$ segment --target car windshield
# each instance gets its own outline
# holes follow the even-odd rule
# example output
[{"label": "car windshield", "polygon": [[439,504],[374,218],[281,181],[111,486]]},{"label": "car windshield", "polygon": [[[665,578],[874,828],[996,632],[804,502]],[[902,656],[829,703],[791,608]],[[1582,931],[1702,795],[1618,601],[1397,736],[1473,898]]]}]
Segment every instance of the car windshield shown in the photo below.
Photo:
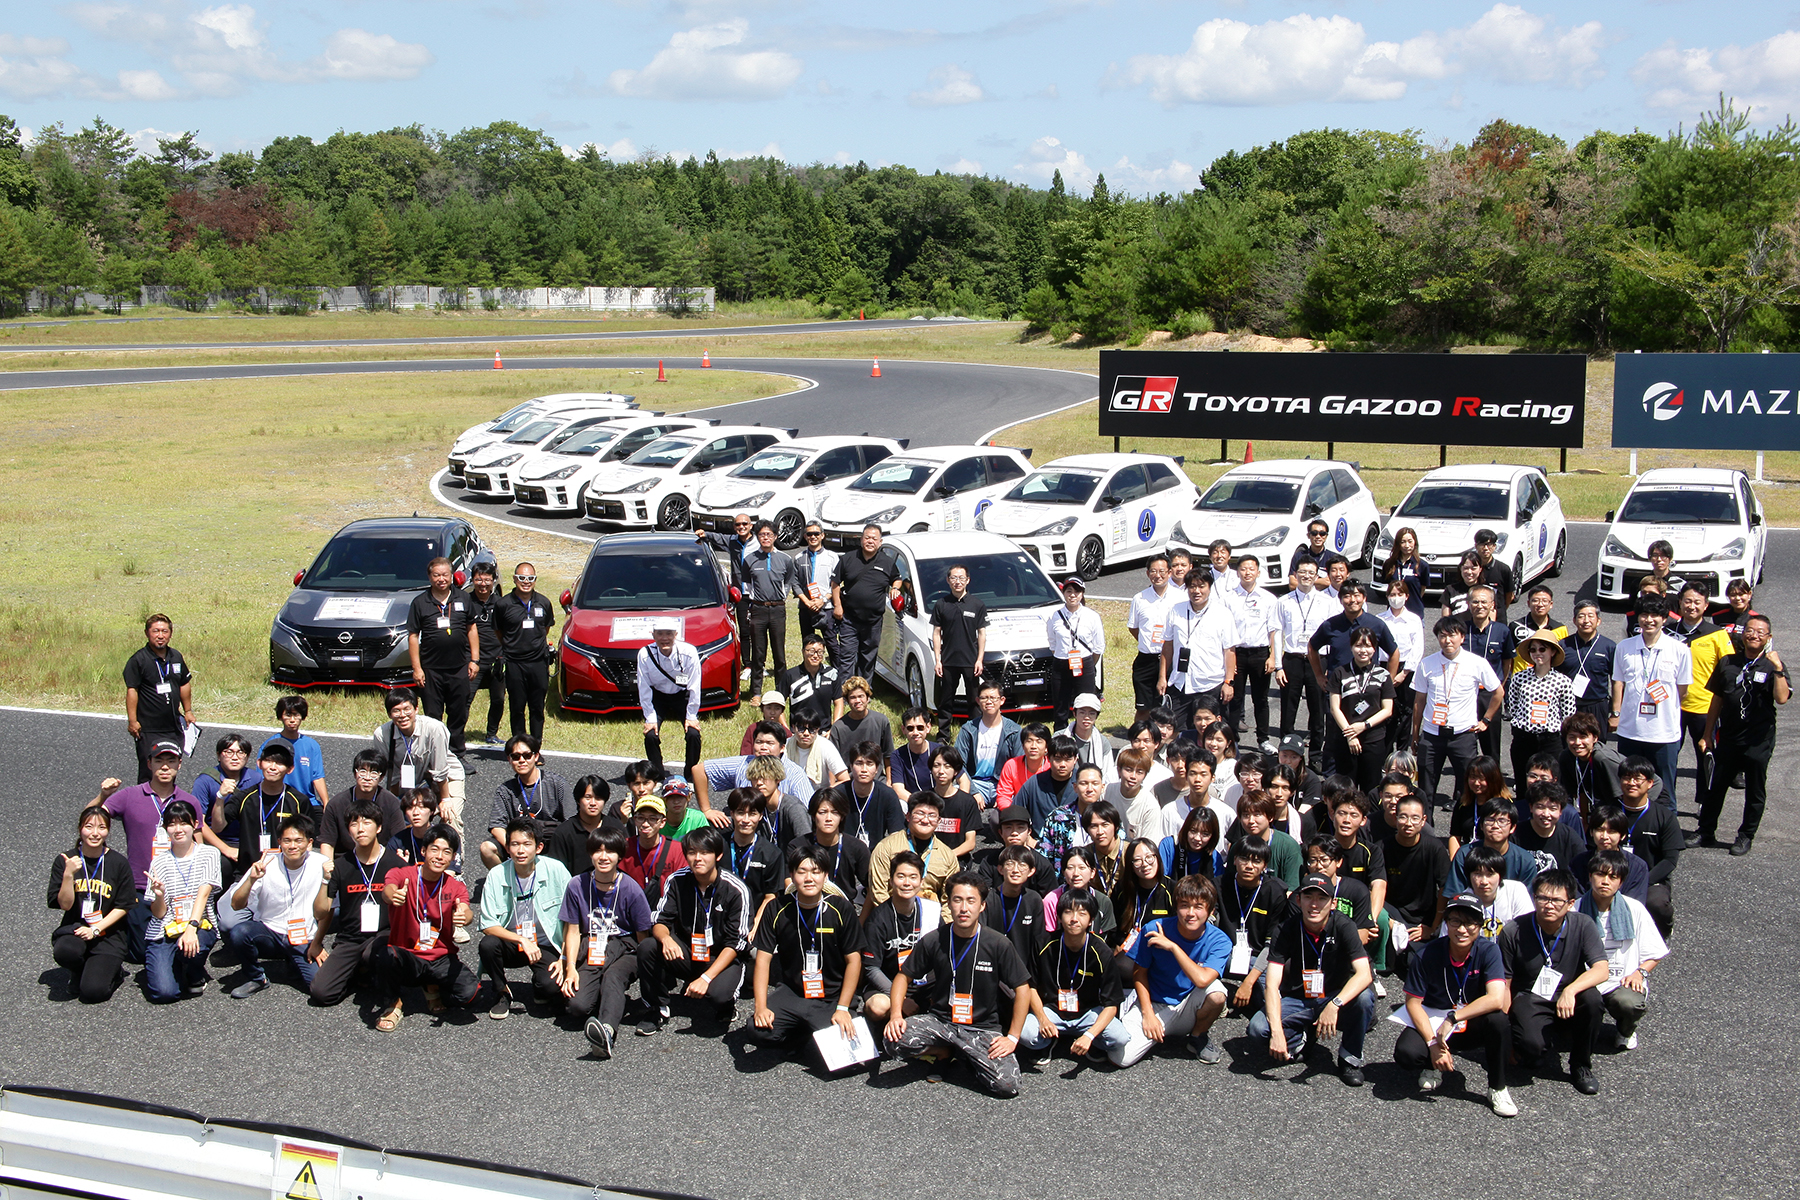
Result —
[{"label": "car windshield", "polygon": [[1617,518],[1621,522],[1653,524],[1740,524],[1739,507],[1735,496],[1732,492],[1696,490],[1688,488],[1654,488],[1634,490]]},{"label": "car windshield", "polygon": [[564,422],[553,420],[539,420],[531,423],[505,439],[505,443],[520,445],[534,445],[548,437],[562,426]]},{"label": "car windshield", "polygon": [[813,451],[777,447],[761,452],[728,473],[730,477],[743,479],[785,481],[809,461]]},{"label": "car windshield", "polygon": [[516,431],[531,420],[537,410],[528,403],[516,407],[503,414],[490,425],[487,431],[491,433],[510,433]]},{"label": "car windshield", "polygon": [[667,438],[659,440],[630,456],[625,462],[631,465],[660,469],[668,469],[678,465],[685,459],[698,443],[692,439]]},{"label": "car windshield", "polygon": [[1045,469],[1036,472],[1024,479],[1006,494],[1005,500],[1050,504],[1082,505],[1086,503],[1100,482],[1098,475],[1072,471]]},{"label": "car windshield", "polygon": [[928,612],[950,591],[946,576],[951,567],[960,564],[966,568],[970,577],[969,593],[980,599],[990,612],[995,611],[1033,608],[1062,602],[1060,594],[1040,567],[1024,553],[995,553],[919,561],[917,565],[925,599],[921,612]]},{"label": "car windshield", "polygon": [[1234,478],[1228,476],[1217,481],[1198,502],[1197,509],[1204,511],[1290,514],[1294,512],[1300,489],[1299,481],[1278,479]]},{"label": "car windshield", "polygon": [[1464,484],[1425,485],[1414,490],[1401,505],[1395,516],[1402,518],[1496,521],[1505,521],[1508,513],[1509,488],[1505,486],[1493,487]]},{"label": "car windshield", "polygon": [[647,553],[639,546],[595,553],[584,570],[575,600],[575,607],[606,611],[649,611],[710,607],[725,603],[714,566],[708,561],[709,551],[697,548]]},{"label": "car windshield", "polygon": [[889,459],[860,476],[847,490],[891,494],[916,494],[938,469],[940,464],[917,461],[898,461]]},{"label": "car windshield", "polygon": [[560,454],[571,456],[592,456],[598,453],[619,437],[619,430],[602,427],[583,430],[550,447]]},{"label": "car windshield", "polygon": [[392,591],[428,587],[427,563],[443,553],[441,543],[431,536],[399,533],[389,530],[343,531],[328,542],[307,572],[303,582],[307,588],[348,591]]}]

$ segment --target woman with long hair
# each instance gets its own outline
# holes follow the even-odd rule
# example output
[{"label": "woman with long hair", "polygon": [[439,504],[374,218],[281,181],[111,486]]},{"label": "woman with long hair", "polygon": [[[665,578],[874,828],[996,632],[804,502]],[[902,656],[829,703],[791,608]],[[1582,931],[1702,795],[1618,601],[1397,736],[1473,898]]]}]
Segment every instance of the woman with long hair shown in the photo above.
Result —
[{"label": "woman with long hair", "polygon": [[1494,797],[1512,798],[1512,792],[1506,787],[1500,763],[1491,756],[1479,755],[1470,762],[1465,775],[1463,787],[1452,808],[1447,849],[1452,858],[1461,845],[1474,840],[1479,809],[1483,802]]},{"label": "woman with long hair", "polygon": [[1408,601],[1406,607],[1422,620],[1424,616],[1423,593],[1427,580],[1428,570],[1419,553],[1418,535],[1412,527],[1400,527],[1394,531],[1392,550],[1381,574],[1380,583],[1390,584],[1397,580],[1404,580],[1407,584]]}]

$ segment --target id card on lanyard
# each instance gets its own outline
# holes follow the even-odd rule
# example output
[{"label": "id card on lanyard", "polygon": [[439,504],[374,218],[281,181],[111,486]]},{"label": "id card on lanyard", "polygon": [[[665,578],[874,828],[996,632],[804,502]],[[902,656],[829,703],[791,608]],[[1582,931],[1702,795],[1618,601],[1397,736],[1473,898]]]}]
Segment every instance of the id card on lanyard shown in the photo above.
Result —
[{"label": "id card on lanyard", "polygon": [[949,936],[952,963],[951,980],[952,989],[951,1002],[951,1018],[953,1024],[973,1025],[972,992],[974,977],[974,966],[972,966],[968,991],[958,990],[958,975],[962,961],[966,960],[977,947],[980,939],[979,929],[959,957],[955,952],[956,936],[953,929]]},{"label": "id card on lanyard", "polygon": [[710,918],[713,905],[713,896],[709,893],[704,914],[700,908],[700,895],[698,887],[695,887],[695,923],[690,938],[690,957],[694,963],[711,963],[711,933]]},{"label": "id card on lanyard", "polygon": [[1439,675],[1440,694],[1432,700],[1431,721],[1441,732],[1448,728],[1450,691],[1461,665],[1452,663],[1444,666]]}]

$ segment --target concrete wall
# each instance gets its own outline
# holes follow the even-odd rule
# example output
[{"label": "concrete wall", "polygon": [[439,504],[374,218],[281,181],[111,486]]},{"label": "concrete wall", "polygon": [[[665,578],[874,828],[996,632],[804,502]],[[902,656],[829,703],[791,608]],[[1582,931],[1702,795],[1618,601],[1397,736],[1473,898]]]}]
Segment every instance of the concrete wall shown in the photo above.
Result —
[{"label": "concrete wall", "polygon": [[[480,310],[489,301],[505,309],[568,311],[651,312],[675,308],[679,289],[664,287],[589,287],[583,288],[487,289],[471,288],[461,291],[461,308]],[[449,289],[422,285],[398,285],[390,289],[367,289],[352,287],[318,289],[319,304],[332,312],[376,308],[435,308],[459,297]],[[174,305],[166,285],[141,287],[137,303],[125,303],[125,309],[154,305]],[[715,291],[711,287],[686,289],[690,307],[711,312],[715,306]],[[110,309],[110,301],[96,293],[82,295],[80,303],[94,309]],[[281,302],[267,289],[256,289],[257,306],[267,308]],[[44,294],[33,292],[26,305],[29,311],[41,311],[47,306]],[[208,296],[208,307],[242,297]]]}]

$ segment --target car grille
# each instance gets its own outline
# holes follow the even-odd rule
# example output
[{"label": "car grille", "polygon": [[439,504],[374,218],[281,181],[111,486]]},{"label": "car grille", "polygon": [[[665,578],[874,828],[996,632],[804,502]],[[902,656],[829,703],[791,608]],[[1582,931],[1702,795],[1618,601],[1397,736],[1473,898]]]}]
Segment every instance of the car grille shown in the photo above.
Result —
[{"label": "car grille", "polygon": [[461,478],[464,474],[466,465],[465,460],[457,458],[451,458],[447,460],[450,474],[454,477]]},{"label": "car grille", "polygon": [[593,647],[585,644],[576,644],[567,649],[591,661],[604,679],[617,689],[635,696],[637,691],[637,650]]},{"label": "car grille", "polygon": [[490,478],[486,473],[465,472],[464,479],[466,486],[472,489],[485,490],[490,487]]},{"label": "car grille", "polygon": [[[1720,598],[1723,594],[1723,587],[1719,576],[1716,572],[1700,571],[1685,571],[1675,570],[1672,574],[1679,574],[1686,582],[1695,584],[1706,589],[1706,593],[1709,598]],[[1652,573],[1648,568],[1635,570],[1628,568],[1622,572],[1623,578],[1622,591],[1628,596],[1636,594],[1644,578]]]},{"label": "car grille", "polygon": [[542,505],[547,503],[547,489],[539,486],[515,486],[513,490],[514,499],[521,503]]},{"label": "car grille", "polygon": [[335,630],[301,626],[296,631],[301,648],[317,663],[349,666],[372,665],[385,658],[395,643],[387,630]]},{"label": "car grille", "polygon": [[623,501],[597,498],[587,500],[586,509],[587,515],[591,518],[603,520],[622,521],[626,520],[626,509]]}]

